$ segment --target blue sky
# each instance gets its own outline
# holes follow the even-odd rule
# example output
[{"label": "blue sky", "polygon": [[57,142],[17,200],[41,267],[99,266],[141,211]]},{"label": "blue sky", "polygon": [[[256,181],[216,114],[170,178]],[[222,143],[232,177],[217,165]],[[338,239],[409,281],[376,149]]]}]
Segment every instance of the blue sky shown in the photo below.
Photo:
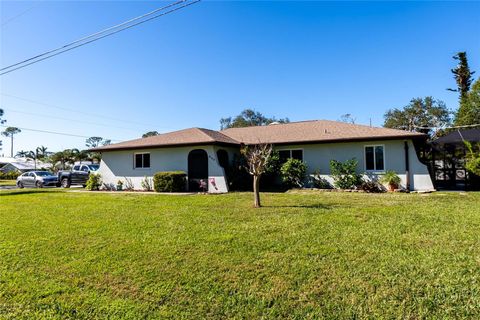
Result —
[{"label": "blue sky", "polygon": [[[1,77],[1,104],[9,125],[62,132],[85,136],[101,136],[119,140],[135,139],[151,129],[163,132],[194,126],[219,129],[219,118],[237,114],[245,108],[253,108],[268,116],[287,117],[292,121],[312,119],[339,119],[342,114],[352,113],[359,123],[381,125],[386,109],[405,106],[411,98],[431,95],[446,102],[450,109],[457,108],[457,95],[444,89],[455,86],[450,70],[455,64],[451,57],[458,51],[467,51],[472,69],[480,73],[480,2],[236,2],[204,1],[180,11]],[[43,2],[1,1],[1,67],[9,65],[162,6],[165,2],[90,1],[82,2],[55,1]],[[39,145],[47,146],[51,151],[74,147],[83,148],[85,139],[24,131],[15,140],[15,150],[30,150]],[[0,154],[9,152],[10,142],[3,138],[4,147]]]}]

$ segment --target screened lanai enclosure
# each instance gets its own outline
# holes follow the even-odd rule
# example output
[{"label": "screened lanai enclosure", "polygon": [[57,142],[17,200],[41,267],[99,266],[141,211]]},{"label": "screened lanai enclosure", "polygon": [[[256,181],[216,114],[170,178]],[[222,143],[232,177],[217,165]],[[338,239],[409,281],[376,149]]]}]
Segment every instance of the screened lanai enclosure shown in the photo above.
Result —
[{"label": "screened lanai enclosure", "polygon": [[469,172],[465,168],[467,149],[465,141],[471,142],[476,152],[480,152],[478,145],[480,142],[480,129],[469,129],[467,130],[459,130],[453,131],[445,136],[439,138],[431,143],[431,171],[434,184],[437,190],[480,190],[480,177]]}]

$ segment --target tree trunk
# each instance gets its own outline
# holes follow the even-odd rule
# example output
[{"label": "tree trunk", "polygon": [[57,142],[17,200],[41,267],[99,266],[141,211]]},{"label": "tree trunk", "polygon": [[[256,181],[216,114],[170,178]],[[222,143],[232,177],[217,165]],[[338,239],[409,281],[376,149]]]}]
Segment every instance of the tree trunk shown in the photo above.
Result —
[{"label": "tree trunk", "polygon": [[259,184],[260,182],[260,176],[255,176],[254,174],[253,179],[253,183],[254,201],[254,207],[258,208],[261,207],[260,196]]}]

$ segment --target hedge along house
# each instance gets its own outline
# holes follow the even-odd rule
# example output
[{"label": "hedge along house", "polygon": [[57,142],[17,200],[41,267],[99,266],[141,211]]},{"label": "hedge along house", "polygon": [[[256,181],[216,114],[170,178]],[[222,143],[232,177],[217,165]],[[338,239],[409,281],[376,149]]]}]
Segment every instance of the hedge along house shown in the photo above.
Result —
[{"label": "hedge along house", "polygon": [[357,171],[369,179],[376,179],[387,170],[393,170],[400,176],[402,187],[411,190],[433,190],[433,185],[426,165],[419,161],[415,147],[416,143],[424,143],[426,135],[392,129],[372,127],[325,120],[316,120],[240,128],[232,128],[220,131],[197,128],[192,128],[100,147],[91,150],[102,152],[102,159],[99,171],[105,183],[116,184],[117,180],[131,179],[135,187],[141,190],[141,182],[145,176],[152,177],[158,171],[186,171],[188,179],[188,191],[198,191],[203,180],[210,193],[228,192],[228,183],[225,169],[230,165],[235,154],[239,155],[241,145],[252,145],[260,143],[272,144],[283,160],[291,157],[305,161],[308,167],[308,175],[319,171],[322,177],[332,182],[330,175],[330,160],[344,161],[354,158],[358,161]]}]

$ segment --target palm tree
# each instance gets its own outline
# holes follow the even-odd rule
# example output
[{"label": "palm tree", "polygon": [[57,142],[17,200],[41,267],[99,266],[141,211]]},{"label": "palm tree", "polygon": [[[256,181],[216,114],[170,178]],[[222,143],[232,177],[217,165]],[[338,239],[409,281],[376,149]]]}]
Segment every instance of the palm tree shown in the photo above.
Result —
[{"label": "palm tree", "polygon": [[7,127],[2,133],[2,135],[6,137],[10,137],[11,139],[11,156],[13,159],[13,136],[16,134],[20,133],[21,131],[19,128],[15,127]]},{"label": "palm tree", "polygon": [[24,158],[28,158],[27,157],[29,153],[29,151],[28,151],[20,150],[22,151],[18,151],[16,154],[16,157]]},{"label": "palm tree", "polygon": [[47,151],[47,147],[43,146],[40,146],[36,148],[36,152],[38,160],[39,159],[44,159],[51,153]]}]

